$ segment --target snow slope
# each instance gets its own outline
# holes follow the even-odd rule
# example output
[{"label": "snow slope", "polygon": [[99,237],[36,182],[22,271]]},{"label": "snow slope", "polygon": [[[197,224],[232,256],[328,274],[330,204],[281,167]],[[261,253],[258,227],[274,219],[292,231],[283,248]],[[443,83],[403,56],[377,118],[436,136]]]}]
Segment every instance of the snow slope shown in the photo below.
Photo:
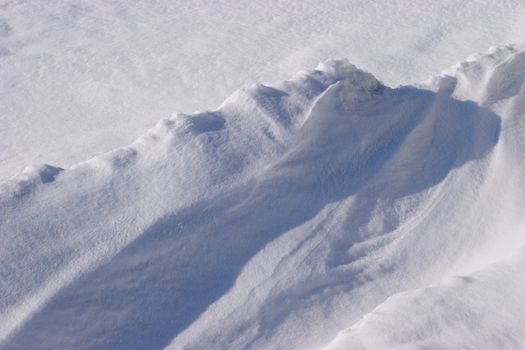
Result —
[{"label": "snow slope", "polygon": [[192,112],[198,109],[214,108],[239,86],[258,81],[281,81],[304,67],[313,67],[319,62],[334,57],[347,57],[357,66],[375,73],[379,79],[391,85],[419,81],[477,51],[485,50],[487,46],[522,41],[525,18],[525,2],[520,0],[458,0],[420,1],[402,0],[380,1],[344,0],[323,1],[305,0],[240,1],[208,0],[189,1],[175,0],[0,0],[0,178],[8,178],[29,164],[46,163],[66,167],[101,153],[130,143],[159,120],[174,111]]},{"label": "snow slope", "polygon": [[[132,144],[65,169],[47,165],[32,166],[0,186],[0,345],[7,349],[87,349],[146,348],[197,349],[422,348],[426,346],[474,348],[475,340],[491,348],[518,349],[525,339],[521,246],[525,245],[524,172],[525,51],[521,47],[509,46],[472,57],[419,86],[391,88],[344,60],[332,60],[277,85],[255,85],[237,91],[216,110],[189,115],[176,114],[158,124]],[[514,260],[504,260],[513,253],[518,254]]]},{"label": "snow slope", "polygon": [[430,86],[436,88],[444,82],[453,83],[449,88],[458,99],[470,99],[492,110],[500,116],[502,123],[500,138],[483,172],[471,173],[470,182],[477,183],[475,196],[460,200],[469,206],[471,222],[466,228],[473,233],[473,241],[466,246],[471,253],[464,252],[452,271],[460,276],[436,281],[427,287],[395,294],[351,327],[340,333],[325,349],[450,349],[521,349],[525,343],[525,308],[523,268],[524,261],[525,224],[522,201],[524,194],[524,165],[523,154],[525,144],[523,134],[525,123],[525,51],[508,47],[504,49],[491,49],[487,55],[474,55],[428,82]]},{"label": "snow slope", "polygon": [[325,350],[348,349],[522,349],[525,336],[525,303],[523,297],[525,259],[523,252],[509,261],[501,262],[471,275],[452,278],[438,285],[399,294],[391,297],[350,329],[340,334]]}]

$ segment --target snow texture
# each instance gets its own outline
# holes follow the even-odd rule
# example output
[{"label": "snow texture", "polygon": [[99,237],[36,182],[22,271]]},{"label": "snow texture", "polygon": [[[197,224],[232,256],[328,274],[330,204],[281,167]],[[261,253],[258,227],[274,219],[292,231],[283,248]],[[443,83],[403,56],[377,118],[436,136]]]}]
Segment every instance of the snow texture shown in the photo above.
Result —
[{"label": "snow texture", "polygon": [[131,143],[159,120],[174,111],[192,113],[196,110],[215,108],[238,87],[255,82],[272,82],[286,79],[300,69],[314,67],[319,62],[335,57],[345,57],[361,68],[374,73],[379,79],[392,86],[420,81],[474,52],[485,50],[489,46],[523,41],[525,1],[519,0],[400,0],[378,1],[348,0],[272,0],[268,1],[228,0],[0,0],[0,178],[6,179],[29,164],[53,164],[65,168],[96,155]]},{"label": "snow texture", "polygon": [[163,120],[131,144],[64,169],[48,165],[33,166],[0,184],[0,346],[6,349],[315,349],[403,349],[452,348],[519,349],[525,342],[525,307],[523,270],[525,171],[525,52],[521,46],[505,46],[472,57],[420,85],[391,88],[343,59],[329,60],[314,69],[277,84],[257,84],[238,90],[216,110],[175,115]]}]

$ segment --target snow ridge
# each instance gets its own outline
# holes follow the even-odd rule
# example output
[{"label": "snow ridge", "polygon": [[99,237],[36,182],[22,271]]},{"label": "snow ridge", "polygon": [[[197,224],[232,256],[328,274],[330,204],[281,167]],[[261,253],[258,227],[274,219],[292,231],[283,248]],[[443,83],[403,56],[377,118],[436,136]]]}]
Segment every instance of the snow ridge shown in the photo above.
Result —
[{"label": "snow ridge", "polygon": [[24,172],[0,183],[1,231],[7,243],[2,248],[1,253],[5,262],[17,260],[22,262],[6,267],[1,303],[2,314],[8,315],[0,328],[0,337],[5,339],[59,290],[81,274],[108,260],[121,249],[146,231],[147,227],[171,212],[180,211],[206,199],[238,187],[284,152],[293,132],[306,118],[308,109],[320,94],[336,82],[347,79],[358,89],[357,82],[371,84],[372,76],[358,70],[347,62],[335,60],[324,64],[312,72],[299,74],[275,87],[260,85],[239,90],[217,110],[189,115],[177,114],[161,121],[129,147],[121,148],[79,164],[66,170],[46,165],[28,167]]},{"label": "snow ridge", "polygon": [[[178,113],[162,121],[131,145],[94,158],[65,170],[47,165],[31,168],[0,185],[0,232],[5,243],[0,248],[2,261],[0,291],[0,344],[7,348],[95,348],[252,349],[313,348],[367,344],[356,342],[352,328],[332,341],[338,332],[352,326],[370,312],[392,295],[432,285],[455,274],[469,274],[499,260],[523,245],[524,214],[519,201],[525,193],[522,131],[525,93],[522,74],[510,74],[523,68],[523,51],[513,46],[474,59],[482,69],[459,69],[418,87],[389,88],[343,59],[327,61],[310,72],[301,72],[288,81],[271,85],[258,85],[238,90],[216,110],[187,115]],[[361,335],[376,331],[375,322],[362,321],[356,325]],[[387,310],[395,310],[396,302],[389,298]],[[426,304],[435,302],[432,294]]]},{"label": "snow ridge", "polygon": [[525,326],[523,292],[524,281],[521,273],[524,261],[525,227],[520,201],[525,191],[523,177],[525,164],[521,155],[525,145],[521,134],[525,124],[525,53],[522,46],[510,45],[503,48],[492,48],[485,54],[476,54],[422,85],[434,89],[448,89],[456,98],[473,100],[497,113],[502,119],[500,138],[484,174],[477,172],[471,173],[471,182],[479,182],[482,175],[485,179],[475,187],[479,192],[476,197],[477,203],[471,202],[470,216],[479,223],[467,228],[478,233],[485,232],[485,237],[474,236],[463,256],[449,275],[454,277],[436,280],[427,287],[395,294],[352,326],[342,332],[323,349],[329,350],[344,349],[419,349],[423,348],[498,349],[520,349],[525,338]]}]

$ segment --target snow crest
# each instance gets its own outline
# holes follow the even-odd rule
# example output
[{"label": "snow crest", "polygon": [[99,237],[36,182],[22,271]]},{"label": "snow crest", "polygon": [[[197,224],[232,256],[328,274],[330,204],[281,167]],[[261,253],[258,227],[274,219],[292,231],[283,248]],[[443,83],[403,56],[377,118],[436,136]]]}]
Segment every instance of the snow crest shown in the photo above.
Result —
[{"label": "snow crest", "polygon": [[[161,121],[130,146],[101,155],[65,170],[45,165],[32,168],[0,184],[1,281],[0,286],[0,344],[8,348],[81,348],[268,349],[348,348],[347,344],[367,346],[358,336],[383,332],[375,321],[385,300],[398,292],[401,298],[389,298],[384,308],[396,311],[396,300],[411,300],[413,292],[459,274],[467,275],[496,263],[523,245],[524,214],[520,200],[525,195],[523,143],[525,96],[522,71],[524,54],[518,47],[507,47],[500,54],[488,53],[491,69],[456,70],[419,86],[388,87],[343,59],[327,61],[310,72],[302,72],[287,81],[272,85],[260,84],[238,90],[216,110],[187,115],[179,113]],[[459,295],[457,301],[466,310],[472,305],[461,301],[489,282]],[[521,316],[509,312],[507,322],[522,322]],[[424,305],[436,304],[435,294],[430,293]],[[487,54],[474,60],[484,69]],[[414,325],[406,334],[424,334]],[[403,317],[411,318],[413,309],[404,310]],[[393,344],[389,339],[371,346]],[[518,286],[507,292],[517,294]],[[499,328],[485,327],[488,333]]]}]

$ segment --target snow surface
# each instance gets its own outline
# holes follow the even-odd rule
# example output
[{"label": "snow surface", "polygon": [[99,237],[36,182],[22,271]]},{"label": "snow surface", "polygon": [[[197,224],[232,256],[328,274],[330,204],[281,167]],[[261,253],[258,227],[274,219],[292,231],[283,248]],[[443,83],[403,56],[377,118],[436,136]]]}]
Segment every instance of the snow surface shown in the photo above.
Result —
[{"label": "snow surface", "polygon": [[451,278],[439,284],[418,290],[401,293],[391,297],[350,329],[342,333],[328,346],[323,350],[351,349],[523,349],[525,334],[525,303],[523,299],[525,280],[523,272],[525,267],[525,255],[522,250],[513,260],[497,263],[471,275]]},{"label": "snow surface", "polygon": [[310,72],[301,72],[288,81],[270,85],[257,84],[237,91],[216,110],[189,114],[176,114],[163,120],[130,145],[64,169],[51,165],[30,166],[11,179],[0,183],[0,346],[7,349],[158,349],[372,349],[383,348],[406,349],[450,348],[519,349],[525,342],[524,254],[525,208],[521,203],[525,195],[525,50],[519,46],[507,46],[476,55],[417,86],[390,87],[343,59],[326,61]]},{"label": "snow surface", "polygon": [[0,178],[8,178],[29,164],[44,163],[67,167],[101,153],[130,143],[158,121],[176,111],[191,113],[196,110],[214,108],[238,87],[258,81],[280,81],[303,69],[333,57],[348,57],[354,64],[377,75],[379,79],[391,85],[420,81],[474,52],[485,50],[489,46],[522,41],[525,18],[525,2],[521,0],[476,1],[442,0],[413,1],[409,0],[375,1],[351,0],[318,1],[310,0],[262,1],[102,0],[0,0]]}]

